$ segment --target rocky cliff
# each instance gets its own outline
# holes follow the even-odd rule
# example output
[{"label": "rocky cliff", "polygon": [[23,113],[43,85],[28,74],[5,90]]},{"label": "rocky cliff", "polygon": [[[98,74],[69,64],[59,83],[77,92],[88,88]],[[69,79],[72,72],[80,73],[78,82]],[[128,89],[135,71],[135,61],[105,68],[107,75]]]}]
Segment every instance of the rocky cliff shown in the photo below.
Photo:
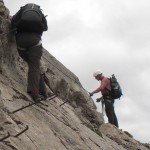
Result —
[{"label": "rocky cliff", "polygon": [[19,56],[16,49],[14,34],[10,26],[9,11],[4,5],[3,1],[0,0],[0,150],[127,150],[146,150],[150,149],[149,144],[143,144],[136,140],[128,133],[116,128],[115,126],[108,124],[104,124],[103,116],[96,111],[96,107],[86,90],[82,86],[78,78],[47,51],[45,50],[41,61],[46,69],[46,76],[48,77],[51,89],[47,88],[50,92],[57,93],[57,96],[52,99],[31,106],[19,111],[14,111],[29,104],[33,101],[26,92],[27,76],[27,72],[28,68],[27,65]]}]

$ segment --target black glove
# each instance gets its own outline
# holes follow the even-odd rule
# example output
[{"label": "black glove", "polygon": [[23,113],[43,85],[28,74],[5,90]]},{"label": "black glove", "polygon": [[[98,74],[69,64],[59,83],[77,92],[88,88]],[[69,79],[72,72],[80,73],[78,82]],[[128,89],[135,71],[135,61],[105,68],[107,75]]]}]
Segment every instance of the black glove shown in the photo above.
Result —
[{"label": "black glove", "polygon": [[97,98],[96,101],[97,102],[101,102],[99,101],[103,100],[102,96],[101,98]]},{"label": "black glove", "polygon": [[91,92],[89,92],[90,97],[93,96],[93,93]]}]

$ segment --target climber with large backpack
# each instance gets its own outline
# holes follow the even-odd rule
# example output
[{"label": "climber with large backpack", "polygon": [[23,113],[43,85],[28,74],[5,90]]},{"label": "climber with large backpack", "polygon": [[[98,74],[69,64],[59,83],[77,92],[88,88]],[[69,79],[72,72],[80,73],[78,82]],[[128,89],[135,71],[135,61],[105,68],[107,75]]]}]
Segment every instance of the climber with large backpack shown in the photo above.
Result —
[{"label": "climber with large backpack", "polygon": [[106,115],[108,119],[108,122],[116,126],[116,127],[120,127],[118,125],[118,121],[115,113],[114,106],[115,99],[120,98],[122,94],[122,92],[119,84],[116,79],[114,75],[113,74],[111,78],[109,78],[105,77],[101,71],[100,70],[96,70],[93,74],[93,76],[94,76],[96,80],[101,81],[101,83],[100,87],[99,87],[95,90],[93,92],[89,92],[89,95],[92,96],[96,93],[101,92],[102,96],[102,97],[97,99],[96,102],[98,102],[102,101],[102,105],[103,104],[105,105],[105,109]]},{"label": "climber with large backpack", "polygon": [[19,54],[27,63],[29,68],[28,73],[28,82],[27,91],[33,99],[35,101],[41,100],[42,98],[47,97],[47,93],[43,90],[43,95],[39,95],[40,83],[40,61],[43,51],[42,43],[41,38],[43,32],[48,30],[46,17],[42,12],[42,11],[38,5],[31,3],[29,3],[22,7],[21,7],[19,11],[12,17],[11,22],[12,28],[16,28],[16,35],[15,33],[17,47]]}]

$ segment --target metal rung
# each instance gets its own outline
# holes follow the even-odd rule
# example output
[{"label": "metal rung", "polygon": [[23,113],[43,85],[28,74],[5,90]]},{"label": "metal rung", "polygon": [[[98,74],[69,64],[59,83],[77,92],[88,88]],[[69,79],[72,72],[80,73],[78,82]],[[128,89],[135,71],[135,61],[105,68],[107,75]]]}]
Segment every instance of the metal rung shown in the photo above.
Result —
[{"label": "metal rung", "polygon": [[17,137],[29,129],[28,125],[26,125],[25,129],[15,135],[12,135],[12,137]]},{"label": "metal rung", "polygon": [[24,106],[23,106],[20,108],[11,112],[11,113],[15,113],[26,108],[39,103],[42,101],[50,100],[56,97],[56,95],[52,95],[52,96],[46,99],[42,99],[36,102],[29,103],[28,105]]},{"label": "metal rung", "polygon": [[9,131],[8,133],[7,131],[7,135],[4,137],[0,139],[0,143],[1,142],[6,139],[10,137]]},{"label": "metal rung", "polygon": [[26,125],[25,129],[15,135],[10,135],[9,131],[8,133],[7,131],[7,135],[4,137],[0,139],[0,143],[1,142],[10,137],[15,137],[16,138],[22,134],[29,129],[28,125]]},{"label": "metal rung", "polygon": [[69,101],[67,100],[58,106],[60,106],[60,107]]}]

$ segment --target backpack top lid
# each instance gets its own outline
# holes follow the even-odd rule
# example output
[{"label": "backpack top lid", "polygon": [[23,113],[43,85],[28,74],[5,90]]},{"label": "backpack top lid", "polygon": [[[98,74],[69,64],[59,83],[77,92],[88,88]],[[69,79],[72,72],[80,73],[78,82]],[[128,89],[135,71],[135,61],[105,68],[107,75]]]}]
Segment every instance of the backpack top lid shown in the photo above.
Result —
[{"label": "backpack top lid", "polygon": [[47,31],[48,27],[47,26],[47,21],[44,15],[41,10],[39,5],[33,3],[29,3],[27,4],[20,9],[15,16],[15,18],[12,23],[13,28],[14,27],[17,27],[17,31],[20,32],[35,32],[40,33],[44,31]]},{"label": "backpack top lid", "polygon": [[40,6],[34,3],[28,3],[23,6],[19,8],[23,9],[28,7],[32,9],[35,7],[36,7],[40,9]]},{"label": "backpack top lid", "polygon": [[22,23],[27,23],[27,22],[31,23],[32,26],[32,23],[38,23],[38,22],[42,23],[42,21],[43,15],[39,6],[35,4],[28,4],[26,5],[24,6],[26,7],[23,7],[21,18],[21,21],[25,21]]},{"label": "backpack top lid", "polygon": [[28,5],[34,6],[35,5],[39,7],[40,7],[40,6],[34,3],[28,3],[25,5],[23,6],[30,6]]}]

